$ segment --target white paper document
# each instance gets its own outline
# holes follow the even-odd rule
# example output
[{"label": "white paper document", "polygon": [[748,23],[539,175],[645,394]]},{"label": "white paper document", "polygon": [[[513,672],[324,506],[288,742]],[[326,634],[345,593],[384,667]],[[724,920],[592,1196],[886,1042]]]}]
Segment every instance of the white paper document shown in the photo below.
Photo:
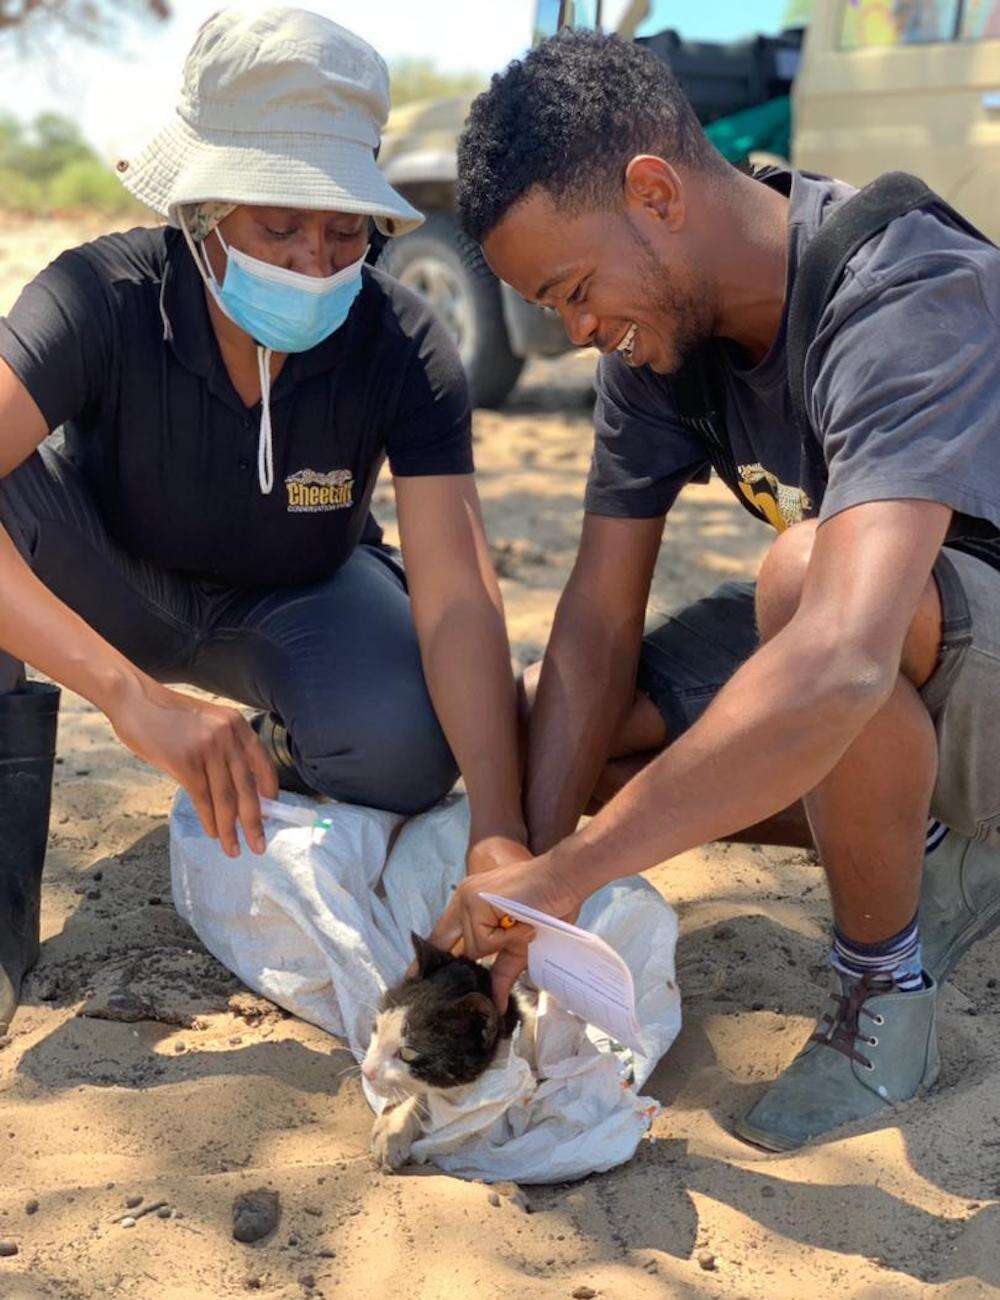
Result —
[{"label": "white paper document", "polygon": [[497,895],[484,892],[480,895],[485,901],[535,929],[535,937],[528,947],[529,975],[538,988],[545,990],[565,1008],[608,1034],[615,1040],[640,1052],[644,1050],[635,1011],[635,997],[632,975],[624,960],[600,937],[549,915]]}]

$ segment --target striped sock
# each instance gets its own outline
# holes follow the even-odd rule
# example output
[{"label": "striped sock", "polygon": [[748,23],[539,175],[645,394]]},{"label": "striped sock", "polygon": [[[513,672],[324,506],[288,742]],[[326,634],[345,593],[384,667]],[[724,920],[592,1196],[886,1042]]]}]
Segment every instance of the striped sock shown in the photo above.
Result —
[{"label": "striped sock", "polygon": [[873,944],[863,944],[848,938],[835,925],[833,945],[829,960],[834,969],[855,979],[867,975],[877,982],[895,986],[898,990],[906,992],[923,989],[924,985],[921,948],[917,915],[913,920],[896,935]]},{"label": "striped sock", "polygon": [[929,818],[926,835],[925,854],[929,854],[939,847],[948,834],[948,827],[933,818]]}]

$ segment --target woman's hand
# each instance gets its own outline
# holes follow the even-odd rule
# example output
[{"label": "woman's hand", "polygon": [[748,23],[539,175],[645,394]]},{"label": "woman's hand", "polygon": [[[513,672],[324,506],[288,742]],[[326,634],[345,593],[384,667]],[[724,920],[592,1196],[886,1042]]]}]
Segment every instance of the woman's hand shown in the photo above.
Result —
[{"label": "woman's hand", "polygon": [[481,898],[481,892],[488,892],[510,899],[564,920],[574,919],[583,901],[558,868],[551,853],[537,858],[528,857],[468,877],[458,887],[430,937],[430,942],[449,952],[461,941],[465,954],[474,958],[491,953],[498,953],[492,969],[493,997],[499,1009],[505,1011],[511,986],[527,965],[527,950],[534,933],[530,927],[519,923],[505,930],[500,923],[502,910]]},{"label": "woman's hand", "polygon": [[131,682],[126,693],[107,714],[118,737],[133,753],[172,777],[188,791],[206,833],[218,839],[227,855],[234,858],[240,854],[237,821],[254,853],[263,853],[266,847],[258,795],[277,797],[278,782],[271,760],[247,722],[238,711],[179,693],[145,678]]}]

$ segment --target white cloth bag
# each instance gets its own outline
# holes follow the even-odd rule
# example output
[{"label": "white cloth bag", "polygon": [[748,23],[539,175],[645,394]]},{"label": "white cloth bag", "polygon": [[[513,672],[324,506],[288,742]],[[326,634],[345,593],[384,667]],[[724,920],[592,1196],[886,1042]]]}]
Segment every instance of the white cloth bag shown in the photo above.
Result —
[{"label": "white cloth bag", "polygon": [[[332,827],[320,831],[266,819],[267,852],[260,857],[246,850],[234,861],[201,828],[188,796],[179,792],[170,818],[170,853],[174,902],[207,949],[251,988],[286,1009],[346,1040],[357,1057],[366,1050],[375,1009],[384,990],[401,979],[413,956],[411,931],[427,936],[463,874],[469,812],[464,796],[451,796],[429,812],[405,821],[390,813],[344,804],[317,803],[285,793],[281,799],[332,818]],[[633,877],[602,889],[586,902],[578,924],[600,935],[623,956],[633,975],[644,1049],[641,1056],[622,1049],[541,994],[533,1060],[524,1060],[520,1032],[477,1083],[431,1099],[429,1128],[415,1143],[412,1157],[464,1177],[525,1182],[569,1181],[629,1160],[659,1107],[636,1093],[679,1032],[682,1011],[675,976],[676,916],[659,894],[642,879]],[[366,1091],[372,1109],[380,1109],[381,1099]]]}]

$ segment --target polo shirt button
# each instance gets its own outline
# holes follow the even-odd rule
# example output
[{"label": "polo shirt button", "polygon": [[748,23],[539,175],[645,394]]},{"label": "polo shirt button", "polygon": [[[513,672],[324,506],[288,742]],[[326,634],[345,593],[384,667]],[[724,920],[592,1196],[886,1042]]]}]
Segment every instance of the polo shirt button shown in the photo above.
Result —
[{"label": "polo shirt button", "polygon": [[244,471],[250,469],[250,461],[246,459],[241,459],[239,462],[239,468]]}]

